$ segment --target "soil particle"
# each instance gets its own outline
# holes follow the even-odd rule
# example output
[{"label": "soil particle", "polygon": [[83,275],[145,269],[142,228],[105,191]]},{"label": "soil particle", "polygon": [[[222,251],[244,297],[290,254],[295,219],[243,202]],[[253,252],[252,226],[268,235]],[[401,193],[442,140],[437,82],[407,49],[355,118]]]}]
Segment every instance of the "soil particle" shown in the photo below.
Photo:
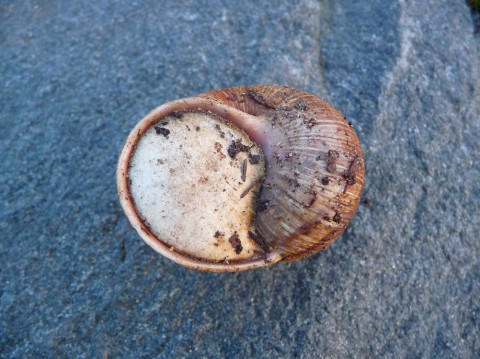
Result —
[{"label": "soil particle", "polygon": [[274,159],[275,157],[276,163],[276,164],[281,166],[282,164],[282,160],[278,154],[274,154],[273,157]]},{"label": "soil particle", "polygon": [[171,112],[169,115],[176,118],[182,118],[183,114],[178,112]]},{"label": "soil particle", "polygon": [[242,165],[242,171],[241,176],[242,182],[245,182],[246,181],[247,169],[247,159],[244,159]]},{"label": "soil particle", "polygon": [[294,105],[295,109],[303,111],[307,110],[308,107],[307,106],[304,100],[297,100]]},{"label": "soil particle", "polygon": [[246,91],[251,98],[257,102],[265,107],[272,109],[276,109],[276,108],[275,104],[274,104],[266,98],[263,94],[258,92],[251,89],[247,89]]},{"label": "soil particle", "polygon": [[233,160],[239,152],[248,152],[250,148],[250,147],[245,145],[240,142],[243,140],[239,139],[235,141],[232,141],[227,151],[229,155]]},{"label": "soil particle", "polygon": [[255,180],[241,193],[240,198],[244,198],[255,186],[259,181],[258,179],[256,180]]},{"label": "soil particle", "polygon": [[249,154],[249,162],[252,164],[258,164],[260,160],[260,156],[258,155],[253,154]]},{"label": "soil particle", "polygon": [[339,156],[339,154],[337,151],[333,150],[329,150],[327,153],[326,161],[327,167],[327,171],[330,173],[334,173],[336,169],[336,161]]},{"label": "soil particle", "polygon": [[343,176],[346,181],[348,185],[352,185],[356,183],[356,174],[360,165],[360,158],[356,155],[350,164],[349,167]]},{"label": "soil particle", "polygon": [[344,175],[345,181],[346,179],[347,184],[352,185],[356,183],[355,176],[355,174],[356,173],[347,171]]},{"label": "soil particle", "polygon": [[322,185],[328,185],[330,181],[331,181],[329,177],[323,177],[321,180]]},{"label": "soil particle", "polygon": [[225,132],[224,132],[221,130],[221,126],[218,124],[215,125],[216,130],[218,130],[221,138],[225,138]]},{"label": "soil particle", "polygon": [[168,139],[168,135],[170,134],[170,130],[166,128],[158,126],[154,126],[154,128],[156,132],[157,135],[162,135]]},{"label": "soil particle", "polygon": [[314,191],[312,190],[308,192],[307,191],[306,195],[310,195],[311,196],[308,202],[308,203],[302,205],[306,208],[310,208],[313,204],[315,202],[317,193]]},{"label": "soil particle", "polygon": [[217,141],[214,145],[216,151],[219,152],[220,152],[223,147],[222,144],[221,144],[218,142]]},{"label": "soil particle", "polygon": [[333,221],[337,223],[340,223],[341,219],[341,216],[339,212],[336,212],[333,218]]},{"label": "soil particle", "polygon": [[235,231],[233,235],[229,238],[229,241],[232,246],[235,250],[236,255],[237,254],[240,254],[243,249],[240,239],[236,231]]},{"label": "soil particle", "polygon": [[311,129],[316,125],[318,124],[315,120],[314,118],[310,118],[309,120],[305,119],[303,120],[303,124],[305,124],[307,128]]}]

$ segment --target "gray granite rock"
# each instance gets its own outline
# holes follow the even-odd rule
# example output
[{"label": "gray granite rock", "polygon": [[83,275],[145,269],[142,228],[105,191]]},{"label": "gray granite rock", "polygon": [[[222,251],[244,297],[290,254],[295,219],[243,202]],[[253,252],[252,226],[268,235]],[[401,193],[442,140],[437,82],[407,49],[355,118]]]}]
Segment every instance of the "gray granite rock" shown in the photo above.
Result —
[{"label": "gray granite rock", "polygon": [[[20,1],[0,5],[0,150],[3,156],[0,165],[0,356],[8,358],[53,358],[290,357],[480,358],[480,141],[480,39],[474,32],[476,18],[463,0],[334,1],[186,1],[109,2],[100,0],[88,3],[57,1],[42,2]],[[300,261],[234,274],[207,274],[187,270],[160,256],[143,243],[129,225],[118,204],[114,177],[117,157],[127,133],[144,114],[163,102],[217,88],[254,83],[276,83],[297,87],[325,97],[353,123],[364,147],[367,169],[364,199],[348,231],[325,251]]]}]

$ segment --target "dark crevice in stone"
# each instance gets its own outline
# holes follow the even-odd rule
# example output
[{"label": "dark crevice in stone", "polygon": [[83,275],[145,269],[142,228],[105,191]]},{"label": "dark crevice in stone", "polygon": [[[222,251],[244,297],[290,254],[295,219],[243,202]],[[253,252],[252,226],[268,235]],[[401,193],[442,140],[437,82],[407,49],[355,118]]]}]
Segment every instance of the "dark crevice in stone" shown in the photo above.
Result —
[{"label": "dark crevice in stone", "polygon": [[473,32],[476,38],[480,40],[480,0],[467,0],[467,4],[470,6],[473,25]]}]

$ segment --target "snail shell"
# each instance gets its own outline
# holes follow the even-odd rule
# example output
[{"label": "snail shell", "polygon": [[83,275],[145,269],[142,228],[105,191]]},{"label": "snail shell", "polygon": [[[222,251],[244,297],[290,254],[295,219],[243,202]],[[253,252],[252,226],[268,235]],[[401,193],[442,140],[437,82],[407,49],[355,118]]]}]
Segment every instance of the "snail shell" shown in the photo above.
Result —
[{"label": "snail shell", "polygon": [[246,86],[208,92],[191,98],[172,101],[157,108],[140,121],[128,137],[120,156],[117,172],[117,182],[120,201],[131,223],[143,239],[157,251],[180,264],[190,268],[206,271],[236,271],[268,265],[280,261],[291,261],[310,255],[326,247],[343,232],[353,217],[359,202],[364,182],[364,161],[359,141],[352,127],[338,111],[316,96],[291,88],[279,86]]}]

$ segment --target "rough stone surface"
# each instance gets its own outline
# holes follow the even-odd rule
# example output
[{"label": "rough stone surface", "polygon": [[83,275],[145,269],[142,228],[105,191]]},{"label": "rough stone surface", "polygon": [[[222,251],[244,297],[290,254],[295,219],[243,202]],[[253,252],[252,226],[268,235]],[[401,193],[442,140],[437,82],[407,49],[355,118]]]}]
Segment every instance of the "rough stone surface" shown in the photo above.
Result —
[{"label": "rough stone surface", "polygon": [[[257,1],[102,1],[20,1],[0,3],[0,150],[3,156],[0,165],[0,356],[7,358],[47,358],[292,357],[479,358],[480,352],[480,54],[477,14],[472,16],[465,0]],[[151,251],[130,227],[118,204],[115,183],[116,158],[130,129],[147,112],[163,102],[218,88],[257,83],[277,83],[293,86],[322,96],[343,112],[354,125],[363,145],[367,165],[365,197],[350,228],[327,250],[300,261],[234,274],[206,274],[187,270]]]}]

